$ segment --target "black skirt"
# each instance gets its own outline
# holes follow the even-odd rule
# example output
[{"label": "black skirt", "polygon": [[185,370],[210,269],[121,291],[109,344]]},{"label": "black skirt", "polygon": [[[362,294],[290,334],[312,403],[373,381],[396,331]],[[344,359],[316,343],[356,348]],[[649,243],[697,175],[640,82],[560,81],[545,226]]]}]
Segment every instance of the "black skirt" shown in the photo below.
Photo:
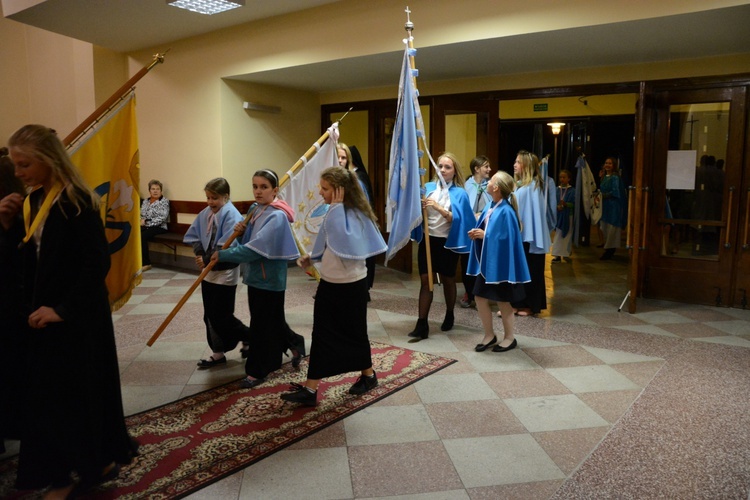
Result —
[{"label": "black skirt", "polygon": [[546,254],[531,254],[529,251],[529,243],[524,243],[524,251],[529,270],[531,281],[523,285],[526,293],[526,298],[518,301],[513,301],[513,307],[517,309],[530,308],[533,314],[538,314],[542,310],[547,309],[546,296],[545,271]]},{"label": "black skirt", "polygon": [[[432,268],[432,272],[451,277],[455,275],[459,258],[459,254],[445,248],[447,238],[430,236],[430,252]],[[418,247],[418,266],[420,274],[427,274],[427,263],[425,237],[423,238]]]},{"label": "black skirt", "polygon": [[339,284],[320,281],[315,297],[311,352],[307,378],[316,380],[349,372],[359,371],[372,367],[372,361],[369,340],[367,334],[367,278],[351,283]]},{"label": "black skirt", "polygon": [[514,302],[521,301],[526,297],[524,284],[520,283],[513,284],[507,282],[495,284],[487,284],[483,275],[477,275],[473,292],[475,296],[484,298],[491,301],[498,302]]}]

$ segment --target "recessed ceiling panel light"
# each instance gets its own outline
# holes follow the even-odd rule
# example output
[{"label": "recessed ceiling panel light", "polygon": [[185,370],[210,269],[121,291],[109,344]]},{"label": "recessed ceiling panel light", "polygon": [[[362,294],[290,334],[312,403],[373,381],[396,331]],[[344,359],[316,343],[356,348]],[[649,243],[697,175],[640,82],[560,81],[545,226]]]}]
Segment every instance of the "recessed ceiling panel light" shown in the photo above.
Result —
[{"label": "recessed ceiling panel light", "polygon": [[210,15],[222,12],[246,5],[245,4],[245,0],[166,0],[166,4],[173,6],[189,10],[190,11],[202,14]]}]

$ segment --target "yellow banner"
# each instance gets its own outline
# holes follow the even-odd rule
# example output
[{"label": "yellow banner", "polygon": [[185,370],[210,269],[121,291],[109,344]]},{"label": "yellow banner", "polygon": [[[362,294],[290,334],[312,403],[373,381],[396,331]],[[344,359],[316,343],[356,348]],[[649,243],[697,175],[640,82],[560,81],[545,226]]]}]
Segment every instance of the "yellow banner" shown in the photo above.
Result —
[{"label": "yellow banner", "polygon": [[140,217],[140,200],[138,191],[140,172],[135,105],[135,97],[132,92],[129,97],[122,101],[83,139],[72,146],[69,152],[72,160],[79,168],[85,180],[101,197],[101,213],[110,250],[111,267],[106,280],[109,292],[110,306],[114,312],[129,300],[132,290],[141,280]]}]

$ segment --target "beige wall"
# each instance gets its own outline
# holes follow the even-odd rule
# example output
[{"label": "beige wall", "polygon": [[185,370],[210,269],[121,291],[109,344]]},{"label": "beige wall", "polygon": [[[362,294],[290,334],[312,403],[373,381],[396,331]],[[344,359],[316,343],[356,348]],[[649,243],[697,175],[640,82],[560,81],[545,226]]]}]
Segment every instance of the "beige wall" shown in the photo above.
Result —
[{"label": "beige wall", "polygon": [[[232,197],[236,200],[252,200],[252,174],[259,169],[271,169],[282,175],[319,139],[320,110],[316,94],[227,80],[221,83],[221,158],[214,162],[215,166],[222,168],[221,175],[229,181],[232,188]],[[282,108],[280,113],[247,110],[242,107],[245,101]],[[203,184],[199,183],[195,187],[202,188]]]},{"label": "beige wall", "polygon": [[40,123],[55,129],[62,138],[94,110],[93,55],[89,44],[0,18],[0,67],[4,68],[0,107],[3,117],[0,121],[0,142],[4,145],[11,133],[27,123]]}]

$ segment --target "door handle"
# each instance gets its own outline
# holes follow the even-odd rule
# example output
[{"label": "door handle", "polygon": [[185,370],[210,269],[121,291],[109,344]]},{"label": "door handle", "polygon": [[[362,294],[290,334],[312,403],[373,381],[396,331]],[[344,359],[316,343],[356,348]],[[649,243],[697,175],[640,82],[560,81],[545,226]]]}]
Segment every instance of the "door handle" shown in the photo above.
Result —
[{"label": "door handle", "polygon": [[645,251],[646,247],[647,232],[648,224],[648,209],[649,205],[648,200],[650,189],[649,187],[643,187],[644,195],[643,223],[642,239],[640,249]]},{"label": "door handle", "polygon": [[750,222],[748,219],[750,216],[750,187],[747,191],[746,202],[745,222],[744,233],[743,246],[743,250],[750,248],[748,244],[748,229]]},{"label": "door handle", "polygon": [[732,208],[733,194],[735,189],[734,185],[729,188],[729,197],[727,217],[727,222],[725,234],[725,240],[724,246],[727,250],[731,247],[730,240],[731,216],[732,212]]}]

